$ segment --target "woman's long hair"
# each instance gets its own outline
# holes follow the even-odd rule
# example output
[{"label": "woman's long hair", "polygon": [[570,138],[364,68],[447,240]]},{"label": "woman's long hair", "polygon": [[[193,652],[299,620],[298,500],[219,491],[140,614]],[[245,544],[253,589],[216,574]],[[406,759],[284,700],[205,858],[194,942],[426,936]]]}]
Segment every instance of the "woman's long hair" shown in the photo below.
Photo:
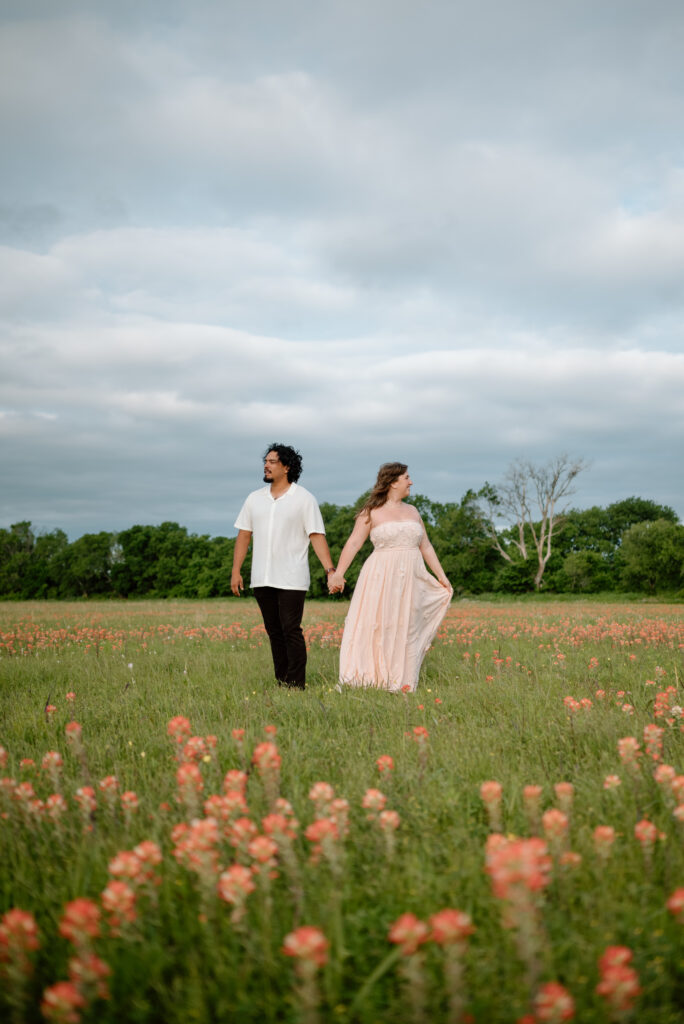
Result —
[{"label": "woman's long hair", "polygon": [[408,465],[396,462],[382,464],[378,472],[376,482],[367,499],[357,514],[357,518],[364,515],[369,519],[371,511],[384,505],[388,499],[390,487],[399,477],[407,471]]}]

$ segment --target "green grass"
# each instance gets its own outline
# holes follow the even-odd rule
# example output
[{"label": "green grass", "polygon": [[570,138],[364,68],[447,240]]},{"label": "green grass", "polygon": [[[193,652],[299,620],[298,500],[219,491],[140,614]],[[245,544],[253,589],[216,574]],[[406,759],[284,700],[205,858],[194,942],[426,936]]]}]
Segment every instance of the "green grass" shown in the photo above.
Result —
[{"label": "green grass", "polygon": [[[543,942],[538,980],[558,980],[572,993],[582,1023],[609,1019],[596,990],[599,957],[608,944],[630,946],[642,989],[637,1015],[641,1024],[676,1024],[684,1004],[684,929],[664,907],[669,894],[684,884],[684,839],[647,757],[634,777],[620,765],[616,742],[654,722],[655,693],[674,685],[680,705],[684,624],[676,606],[581,603],[457,603],[426,659],[418,692],[408,696],[335,688],[343,602],[309,602],[305,622],[311,635],[307,692],[286,692],[273,684],[269,650],[252,600],[203,602],[22,604],[0,605],[0,743],[9,754],[3,775],[30,780],[42,800],[52,791],[39,767],[45,751],[58,749],[64,758],[62,790],[70,806],[59,828],[47,820],[27,821],[11,796],[0,824],[0,915],[14,905],[35,914],[42,937],[21,1020],[37,1021],[42,990],[67,976],[71,945],[57,933],[65,902],[83,896],[99,901],[113,855],[151,838],[164,849],[157,900],[140,897],[138,919],[124,938],[103,933],[94,946],[111,968],[111,998],[87,1009],[84,1021],[293,1021],[299,1019],[293,963],[280,952],[284,936],[298,924],[316,924],[331,941],[330,960],[320,974],[322,1021],[401,1022],[412,1019],[396,964],[390,964],[365,991],[364,985],[392,950],[386,933],[400,914],[410,911],[422,919],[447,906],[468,912],[476,928],[465,956],[466,1009],[478,1023],[513,1022],[530,1009],[526,972],[483,867],[489,826],[478,787],[494,778],[503,784],[504,831],[517,837],[530,835],[521,790],[530,782],[543,786],[542,810],[555,805],[554,783],[568,780],[576,787],[568,845],[583,858],[577,868],[556,866],[540,901]],[[229,768],[248,767],[249,753],[273,724],[282,761],[280,788],[302,825],[295,846],[304,889],[301,920],[285,868],[272,883],[271,901],[259,890],[250,895],[243,929],[231,925],[228,905],[203,893],[196,877],[174,859],[171,830],[185,815],[176,798],[176,766],[165,726],[176,714],[189,717],[195,736],[217,735],[217,750],[203,767],[204,797],[221,791],[222,777]],[[351,805],[342,881],[335,881],[325,860],[313,866],[303,832],[315,815],[307,792],[317,780],[327,780]],[[137,792],[140,808],[129,822],[101,800],[86,833],[73,792],[115,774],[121,789]],[[401,817],[395,856],[387,862],[381,834],[366,818],[360,803],[368,787],[379,787]],[[428,943],[424,960],[429,1020],[447,1020],[440,950]],[[665,727],[663,761],[683,773],[684,734],[658,717]],[[645,816],[665,834],[647,866],[633,828]],[[619,834],[606,866],[594,854],[592,832],[598,824],[611,824]],[[263,786],[253,770],[246,791],[251,818],[258,824],[268,808]],[[63,729],[72,716],[83,726],[84,759],[69,754]],[[412,729],[422,724],[429,732],[427,763],[422,765]],[[571,715],[562,702],[566,695],[591,698],[593,707]],[[383,753],[395,758],[393,778],[380,777],[374,762]],[[245,762],[230,734],[237,727],[247,730]],[[623,777],[620,788],[605,792],[602,780],[612,772]],[[226,842],[219,848],[222,867],[235,859]],[[37,770],[21,771],[22,758],[35,759]],[[48,720],[43,709],[48,702],[58,709]]]}]

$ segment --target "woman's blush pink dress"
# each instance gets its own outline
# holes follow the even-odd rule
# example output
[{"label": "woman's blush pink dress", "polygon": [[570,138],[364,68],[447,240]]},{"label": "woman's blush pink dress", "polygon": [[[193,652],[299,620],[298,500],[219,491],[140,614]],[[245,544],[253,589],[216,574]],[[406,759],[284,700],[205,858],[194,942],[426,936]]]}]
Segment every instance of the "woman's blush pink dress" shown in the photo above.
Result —
[{"label": "woman's blush pink dress", "polygon": [[413,521],[389,521],[372,527],[370,537],[374,550],[361,569],[345,623],[340,654],[340,683],[358,686],[369,686],[397,691],[408,685],[412,691],[416,689],[422,661],[444,616],[453,592],[445,588],[427,570],[419,548],[424,536],[423,524]]}]

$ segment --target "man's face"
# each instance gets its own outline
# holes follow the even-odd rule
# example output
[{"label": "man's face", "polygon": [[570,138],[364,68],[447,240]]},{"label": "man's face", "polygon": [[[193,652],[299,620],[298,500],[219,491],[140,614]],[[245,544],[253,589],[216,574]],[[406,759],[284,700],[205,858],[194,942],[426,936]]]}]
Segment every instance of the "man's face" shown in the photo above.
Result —
[{"label": "man's face", "polygon": [[266,456],[264,463],[264,482],[277,485],[287,478],[288,467],[282,464],[276,451],[270,451]]}]

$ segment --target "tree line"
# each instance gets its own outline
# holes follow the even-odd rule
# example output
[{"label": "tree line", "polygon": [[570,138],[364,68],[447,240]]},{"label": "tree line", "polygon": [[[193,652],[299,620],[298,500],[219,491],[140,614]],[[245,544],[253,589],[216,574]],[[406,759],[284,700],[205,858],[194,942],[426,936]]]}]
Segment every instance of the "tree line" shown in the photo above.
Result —
[{"label": "tree line", "polygon": [[[492,593],[519,594],[541,589],[546,593],[632,592],[684,597],[684,530],[673,508],[632,496],[604,507],[568,510],[553,520],[552,543],[548,543],[548,521],[543,547],[539,545],[544,515],[533,515],[529,501],[525,512],[511,525],[497,530],[493,516],[503,503],[498,491],[486,484],[479,492],[470,490],[457,502],[435,502],[420,494],[411,499],[421,514],[438,557],[458,596]],[[155,525],[136,525],[119,532],[90,533],[70,542],[63,529],[36,533],[28,521],[0,530],[0,599],[67,599],[91,597],[149,598],[205,598],[229,596],[234,539],[195,534],[173,521]],[[320,504],[330,549],[336,561],[366,495],[362,495],[352,506]],[[324,573],[312,552],[310,597],[327,596]],[[347,596],[352,592],[362,563],[372,549],[368,541],[347,574]],[[246,580],[250,577],[249,555],[242,571]]]}]

